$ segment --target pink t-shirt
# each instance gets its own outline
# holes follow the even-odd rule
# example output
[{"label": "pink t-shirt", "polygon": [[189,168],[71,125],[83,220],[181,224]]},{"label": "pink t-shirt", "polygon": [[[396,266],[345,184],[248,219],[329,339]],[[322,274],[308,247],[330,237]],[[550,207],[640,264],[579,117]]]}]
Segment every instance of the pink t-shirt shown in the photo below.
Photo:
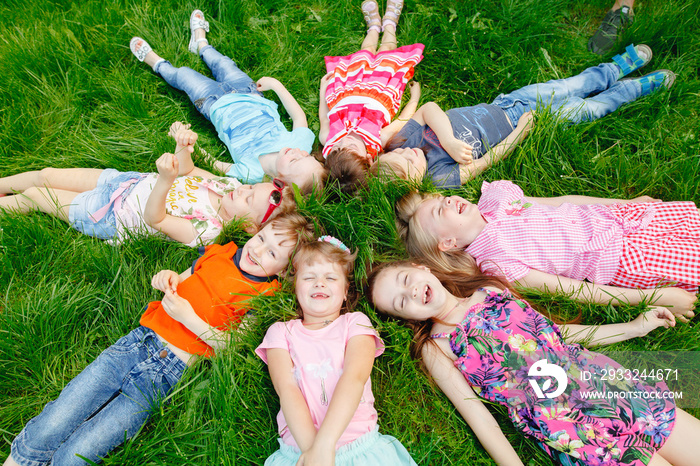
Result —
[{"label": "pink t-shirt", "polygon": [[[288,350],[294,366],[294,376],[308,406],[314,426],[318,429],[326,415],[334,390],[343,370],[346,344],[351,338],[358,335],[372,335],[375,339],[376,347],[375,358],[384,352],[384,346],[367,316],[359,311],[342,315],[325,328],[310,330],[304,327],[301,320],[297,319],[286,322],[277,322],[269,328],[261,345],[256,349],[256,353],[267,363],[267,349],[276,348]],[[336,448],[353,441],[374,429],[377,423],[377,413],[373,405],[374,399],[371,389],[371,382],[369,378],[364,387],[363,395],[354,416],[336,444]],[[288,427],[281,409],[277,417],[278,428],[280,436],[286,444],[298,447]]]},{"label": "pink t-shirt", "polygon": [[605,205],[576,205],[564,203],[559,206],[542,205],[527,200],[520,187],[509,181],[496,181],[491,183],[484,182],[478,209],[487,222],[486,227],[466,249],[485,273],[504,276],[509,282],[521,279],[532,269],[556,275],[603,284],[609,283],[619,267],[622,252],[624,227]]}]

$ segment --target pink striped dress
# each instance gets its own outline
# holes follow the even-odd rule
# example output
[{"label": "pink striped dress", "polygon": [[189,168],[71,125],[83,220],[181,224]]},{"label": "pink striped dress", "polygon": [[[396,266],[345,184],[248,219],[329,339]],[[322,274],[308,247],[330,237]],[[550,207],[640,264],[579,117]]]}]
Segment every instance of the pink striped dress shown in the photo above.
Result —
[{"label": "pink striped dress", "polygon": [[413,76],[415,67],[422,59],[423,44],[414,44],[375,54],[362,50],[347,56],[339,57],[325,57],[327,72],[333,72],[326,91],[326,99],[329,109],[329,132],[323,152],[325,158],[336,142],[350,133],[355,133],[361,137],[366,144],[368,154],[373,161],[382,148],[380,133],[382,128],[388,125],[399,109],[406,84]]}]

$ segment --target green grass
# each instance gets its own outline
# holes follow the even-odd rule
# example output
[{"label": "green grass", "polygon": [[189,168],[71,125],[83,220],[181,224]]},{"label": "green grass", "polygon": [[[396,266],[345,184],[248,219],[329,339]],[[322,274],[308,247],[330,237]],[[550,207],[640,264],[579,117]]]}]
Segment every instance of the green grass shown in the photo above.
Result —
[{"label": "green grass", "polygon": [[[308,113],[311,128],[317,130],[318,82],[323,73],[323,56],[352,54],[362,41],[364,26],[358,0],[256,0],[177,2],[167,0],[63,1],[8,1],[0,7],[0,65],[0,177],[49,166],[153,171],[155,158],[173,147],[165,132],[175,119],[191,122],[207,152],[226,156],[213,128],[179,91],[175,91],[131,55],[127,46],[132,35],[140,35],[171,62],[208,73],[201,60],[187,51],[189,14],[193,8],[202,8],[211,23],[210,42],[256,79],[267,74],[283,81]],[[26,215],[0,214],[0,459],[8,454],[10,441],[30,419],[107,346],[136,326],[144,305],[160,295],[148,285],[153,274],[164,268],[184,270],[197,255],[192,249],[155,239],[139,239],[117,248],[80,235],[61,222],[41,214]],[[512,179],[533,196],[576,194],[616,197],[649,195],[667,200],[700,200],[699,166],[700,38],[700,1],[637,1],[635,22],[624,34],[625,42],[646,43],[655,51],[649,69],[669,68],[679,76],[672,90],[641,99],[600,120],[577,126],[556,125],[548,115],[539,116],[532,134],[510,158],[456,192],[475,200],[482,180]],[[423,103],[434,99],[444,108],[477,104],[531,83],[572,75],[600,61],[585,48],[611,0],[564,0],[470,1],[407,0],[399,28],[399,43],[423,42],[427,48],[415,76],[423,85]],[[134,439],[114,451],[104,463],[110,465],[259,464],[277,448],[275,416],[279,406],[265,366],[252,352],[271,323],[293,311],[290,290],[275,297],[258,299],[260,322],[247,333],[232,336],[231,350],[191,369],[166,405]],[[388,350],[376,362],[372,380],[382,431],[398,437],[420,464],[489,464],[489,457],[447,399],[434,388],[407,354],[410,332],[393,321],[384,321],[363,300],[359,307],[370,315],[386,342]],[[315,217],[328,231],[359,250],[358,280],[368,263],[405,256],[392,223],[392,204],[407,188],[374,182],[361,199],[319,197],[303,202],[303,211]],[[640,309],[582,306],[563,298],[528,294],[529,299],[548,310],[566,315],[582,315],[584,323],[620,322],[635,316]],[[619,345],[615,349],[698,350],[700,338],[694,323]],[[502,408],[495,407],[496,417],[521,457],[532,464],[550,464],[538,448],[515,431]],[[246,236],[234,228],[227,230],[226,239],[244,240]]]}]

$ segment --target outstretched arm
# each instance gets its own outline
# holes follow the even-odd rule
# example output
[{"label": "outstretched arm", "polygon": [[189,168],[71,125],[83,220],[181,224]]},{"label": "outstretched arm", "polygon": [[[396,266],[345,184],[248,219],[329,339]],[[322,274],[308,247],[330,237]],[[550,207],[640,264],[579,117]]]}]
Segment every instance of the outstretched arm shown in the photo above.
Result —
[{"label": "outstretched arm", "polygon": [[566,203],[577,205],[587,205],[594,204],[605,205],[648,202],[662,202],[658,199],[656,199],[649,196],[640,196],[629,200],[610,198],[601,198],[578,195],[567,195],[565,196],[547,198],[539,198],[529,197],[526,199],[542,204],[556,206]]},{"label": "outstretched arm", "polygon": [[316,432],[307,403],[293,375],[293,363],[287,350],[278,348],[267,349],[268,369],[276,392],[280,400],[280,406],[291,433],[302,452],[307,451],[312,445],[316,436]]},{"label": "outstretched arm", "polygon": [[329,110],[326,98],[326,92],[329,80],[333,73],[331,72],[325,75],[321,78],[319,92],[319,121],[320,125],[319,134],[319,141],[321,145],[325,145],[329,131],[329,120],[328,116]]},{"label": "outstretched arm", "polygon": [[281,82],[274,78],[268,77],[262,77],[257,82],[257,87],[258,91],[272,90],[276,93],[285,109],[292,120],[294,129],[302,127],[308,127],[306,115],[296,100]]},{"label": "outstretched arm", "polygon": [[653,307],[653,308],[641,314],[632,321],[624,323],[602,325],[598,326],[592,325],[561,325],[560,327],[565,339],[569,343],[580,343],[590,346],[606,345],[638,337],[644,336],[656,328],[661,327],[667,328],[675,326],[675,319],[673,314],[665,307]]},{"label": "outstretched arm", "polygon": [[355,335],[347,342],[343,368],[343,372],[334,390],[327,412],[310,449],[303,452],[299,462],[303,464],[317,464],[330,465],[334,464],[336,443],[349,424],[359,405],[365,385],[370,375],[374,360],[376,348],[375,338],[370,335]]},{"label": "outstretched arm", "polygon": [[680,288],[671,287],[656,289],[636,289],[624,288],[608,285],[600,285],[588,282],[550,274],[536,270],[531,270],[527,275],[518,281],[519,284],[526,287],[535,288],[548,293],[563,293],[568,295],[574,300],[586,303],[605,304],[609,303],[615,305],[626,304],[635,305],[644,302],[661,306],[668,307],[681,321],[694,316],[693,310],[697,296]]},{"label": "outstretched arm", "polygon": [[515,129],[503,140],[492,148],[482,157],[469,164],[460,164],[460,175],[461,183],[463,184],[470,180],[507,156],[521,143],[530,132],[532,125],[533,117],[531,112],[526,112],[521,116]]},{"label": "outstretched arm", "polygon": [[146,204],[143,215],[143,219],[148,225],[175,240],[184,244],[188,244],[194,240],[197,236],[197,232],[192,224],[189,220],[182,218],[173,216],[167,213],[166,204],[168,193],[179,172],[179,162],[174,154],[165,153],[155,162],[158,168],[159,176],[149,197]]},{"label": "outstretched arm", "polygon": [[454,365],[453,361],[446,355],[445,351],[450,351],[445,340],[437,340],[436,344],[428,343],[423,347],[422,356],[428,370],[439,387],[447,396],[477,436],[482,445],[497,464],[502,465],[519,465],[523,464],[514,449],[504,435],[495,419],[480,399],[475,394],[464,377]]},{"label": "outstretched arm", "polygon": [[416,112],[413,117],[416,122],[422,125],[427,124],[435,133],[439,140],[440,144],[455,161],[461,164],[467,164],[472,163],[472,146],[462,141],[454,136],[451,122],[445,112],[434,102],[430,102],[420,107]]},{"label": "outstretched arm", "polygon": [[412,118],[416,112],[421,93],[421,88],[418,82],[413,81],[409,84],[411,97],[401,112],[394,121],[381,130],[381,140],[383,148],[389,141],[389,140],[405,126],[408,120]]}]

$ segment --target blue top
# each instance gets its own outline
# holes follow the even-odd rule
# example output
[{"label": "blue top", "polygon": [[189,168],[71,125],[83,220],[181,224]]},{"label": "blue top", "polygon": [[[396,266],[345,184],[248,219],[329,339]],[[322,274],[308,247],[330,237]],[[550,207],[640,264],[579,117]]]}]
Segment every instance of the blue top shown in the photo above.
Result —
[{"label": "blue top", "polygon": [[[491,148],[503,140],[514,130],[505,112],[497,106],[482,103],[475,106],[452,109],[446,111],[451,123],[454,136],[472,146],[472,155],[474,159],[480,158]],[[428,125],[421,125],[411,118],[398,134],[397,138],[406,139],[399,147],[412,148],[420,148],[424,151],[427,161],[427,171],[426,176],[430,176],[437,188],[452,188],[461,186],[459,166],[443,148],[440,144],[436,134]]]},{"label": "blue top", "polygon": [[265,154],[277,152],[286,147],[300,149],[310,153],[315,139],[314,133],[307,128],[297,128],[289,132],[281,121],[277,104],[263,97],[252,94],[228,93],[217,100],[210,108],[210,118],[218,133],[219,138],[225,143],[234,162],[235,162],[226,176],[238,178],[244,183],[257,183],[263,180],[264,173],[258,157]]}]

